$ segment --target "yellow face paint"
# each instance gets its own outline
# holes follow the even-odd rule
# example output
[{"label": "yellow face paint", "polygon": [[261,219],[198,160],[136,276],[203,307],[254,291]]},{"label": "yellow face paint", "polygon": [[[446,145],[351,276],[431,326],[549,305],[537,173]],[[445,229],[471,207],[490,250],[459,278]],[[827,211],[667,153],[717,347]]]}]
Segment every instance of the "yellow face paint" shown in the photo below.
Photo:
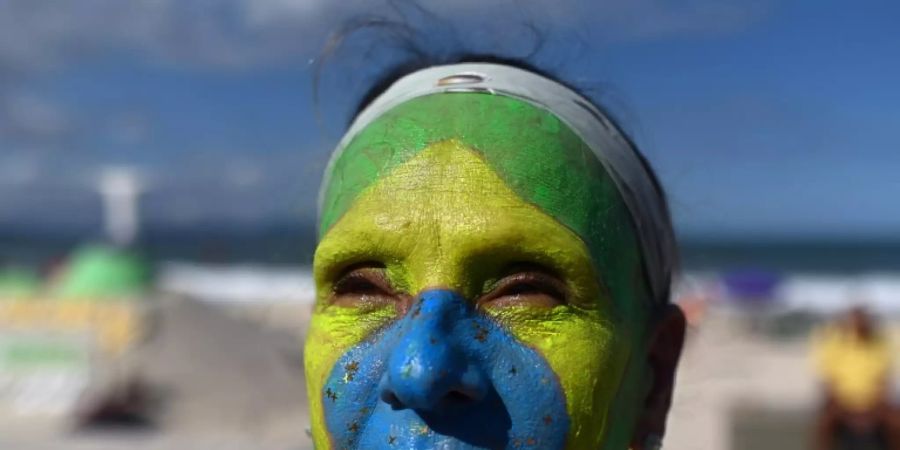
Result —
[{"label": "yellow face paint", "polygon": [[396,318],[395,308],[387,307],[364,310],[328,304],[335,280],[345,269],[361,262],[376,262],[385,266],[388,278],[395,289],[413,295],[430,288],[451,289],[472,300],[485,293],[510,265],[517,263],[536,263],[551,270],[563,280],[568,292],[568,303],[550,308],[509,305],[484,310],[524,344],[537,350],[555,372],[563,389],[571,425],[567,439],[568,448],[613,448],[607,432],[615,419],[628,423],[633,419],[631,412],[617,410],[614,418],[609,412],[622,401],[622,378],[636,370],[629,367],[629,356],[644,330],[638,308],[616,308],[600,281],[589,251],[579,236],[533,205],[519,198],[477,153],[455,139],[434,143],[369,186],[325,235],[317,248],[314,266],[318,300],[306,346],[307,374],[312,409],[314,438],[319,448],[326,448],[328,440],[320,394],[331,369],[344,352]]}]

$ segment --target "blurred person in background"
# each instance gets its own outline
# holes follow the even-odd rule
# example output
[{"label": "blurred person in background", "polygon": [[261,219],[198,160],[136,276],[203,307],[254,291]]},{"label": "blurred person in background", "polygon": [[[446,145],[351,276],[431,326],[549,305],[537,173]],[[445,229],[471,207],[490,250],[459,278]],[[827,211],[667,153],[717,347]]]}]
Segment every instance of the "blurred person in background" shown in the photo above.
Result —
[{"label": "blurred person in background", "polygon": [[888,340],[876,322],[863,307],[855,307],[839,320],[826,326],[818,335],[814,347],[814,353],[818,371],[823,383],[825,399],[819,415],[815,445],[816,450],[860,450],[864,449],[893,450],[900,449],[898,434],[897,413],[890,399],[890,375],[895,359]]}]

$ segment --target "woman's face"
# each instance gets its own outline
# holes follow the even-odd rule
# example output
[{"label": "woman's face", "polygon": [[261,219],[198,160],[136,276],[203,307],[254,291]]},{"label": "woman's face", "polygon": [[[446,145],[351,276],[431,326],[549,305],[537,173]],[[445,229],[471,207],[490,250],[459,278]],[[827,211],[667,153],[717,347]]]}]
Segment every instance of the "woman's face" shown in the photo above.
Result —
[{"label": "woman's face", "polygon": [[[497,161],[508,156],[461,129],[495,126],[539,132],[542,124],[534,122],[535,110],[510,120],[506,104],[496,108],[478,98],[465,100],[463,94],[450,94],[387,117],[359,145],[350,145],[333,169],[326,192],[323,233],[314,261],[318,300],[306,346],[306,367],[312,407],[314,437],[319,448],[626,448],[648,377],[643,355],[647,299],[628,218],[618,206],[615,188],[583,193],[579,172],[561,178],[552,159],[573,150],[564,148],[520,149],[521,167]],[[427,136],[414,130],[441,122],[457,116],[467,106],[481,117]],[[608,218],[588,222],[606,231],[607,243],[593,235],[579,234],[578,209],[586,216],[606,207]],[[550,128],[540,146],[558,144],[560,130]],[[419,146],[391,137],[385,130],[412,134]],[[353,183],[361,175],[353,171],[367,171],[365,184]],[[617,253],[597,258],[598,248]],[[433,124],[421,117],[438,112]],[[502,149],[517,147],[506,141]]]}]

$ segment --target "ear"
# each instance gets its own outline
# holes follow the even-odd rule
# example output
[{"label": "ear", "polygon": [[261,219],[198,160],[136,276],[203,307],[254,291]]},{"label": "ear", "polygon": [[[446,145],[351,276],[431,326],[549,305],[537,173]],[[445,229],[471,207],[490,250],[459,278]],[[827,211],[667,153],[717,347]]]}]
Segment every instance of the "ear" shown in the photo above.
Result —
[{"label": "ear", "polygon": [[631,444],[631,450],[657,450],[646,446],[649,437],[654,436],[660,438],[664,435],[666,420],[671,403],[677,366],[684,342],[685,328],[685,316],[678,306],[669,304],[658,317],[650,331],[650,337],[647,355],[647,362],[650,373],[650,385],[644,398],[644,403],[640,411]]}]

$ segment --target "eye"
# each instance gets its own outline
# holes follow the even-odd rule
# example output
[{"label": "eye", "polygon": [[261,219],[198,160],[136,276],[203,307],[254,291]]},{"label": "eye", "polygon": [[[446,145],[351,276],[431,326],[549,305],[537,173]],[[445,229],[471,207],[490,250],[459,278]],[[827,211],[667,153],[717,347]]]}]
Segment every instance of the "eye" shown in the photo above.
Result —
[{"label": "eye", "polygon": [[332,304],[343,307],[380,306],[398,301],[400,297],[391,286],[386,276],[384,267],[374,264],[355,265],[343,273],[334,284],[332,295]]},{"label": "eye", "polygon": [[484,307],[498,307],[519,305],[549,308],[566,303],[566,287],[562,280],[550,272],[542,268],[529,266],[516,271],[500,280],[493,289],[479,300],[478,305]]}]

